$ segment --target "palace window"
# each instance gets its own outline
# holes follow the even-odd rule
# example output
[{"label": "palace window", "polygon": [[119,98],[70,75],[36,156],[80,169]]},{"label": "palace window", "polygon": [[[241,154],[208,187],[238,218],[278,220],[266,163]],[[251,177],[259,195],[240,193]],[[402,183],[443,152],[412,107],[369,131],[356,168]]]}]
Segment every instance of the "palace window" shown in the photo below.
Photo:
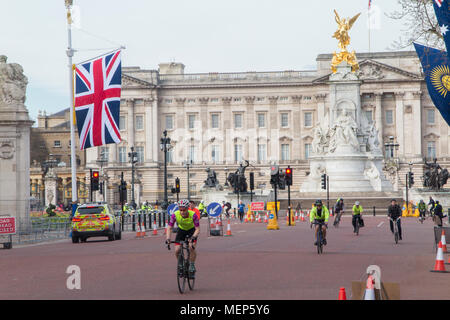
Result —
[{"label": "palace window", "polygon": [[144,128],[144,119],[142,115],[137,115],[135,120],[136,120],[135,126],[136,130],[143,130]]},{"label": "palace window", "polygon": [[435,158],[436,156],[436,145],[434,141],[429,141],[427,144],[427,157],[430,158]]},{"label": "palace window", "polygon": [[290,145],[288,144],[282,144],[281,147],[281,159],[282,161],[286,161],[290,160]]},{"label": "palace window", "polygon": [[243,159],[242,145],[236,144],[235,145],[234,149],[235,157],[235,161],[238,162],[242,161]]},{"label": "palace window", "polygon": [[119,162],[122,163],[126,163],[127,161],[127,154],[126,147],[119,147]]},{"label": "palace window", "polygon": [[266,161],[267,156],[266,148],[266,144],[258,144],[258,160],[259,162],[263,162]]},{"label": "palace window", "polygon": [[266,124],[265,126],[265,114],[263,113],[259,113],[257,116],[258,127],[261,128],[265,128]]},{"label": "palace window", "polygon": [[211,114],[211,127],[214,128],[219,128],[219,114]]},{"label": "palace window", "polygon": [[166,115],[165,120],[165,128],[169,130],[172,129],[173,129],[173,116],[171,115]]},{"label": "palace window", "polygon": [[310,156],[312,152],[312,145],[310,144],[305,144],[305,159],[309,159]]},{"label": "palace window", "polygon": [[242,128],[242,114],[234,114],[234,124],[235,128]]},{"label": "palace window", "polygon": [[307,127],[312,127],[312,112],[305,112],[304,117],[304,126]]},{"label": "palace window", "polygon": [[126,120],[125,116],[120,116],[119,119],[119,130],[123,131],[124,130],[126,129]]},{"label": "palace window", "polygon": [[428,109],[427,112],[427,123],[430,124],[435,124],[435,110],[433,109]]},{"label": "palace window", "polygon": [[52,145],[56,148],[60,148],[61,146],[61,141],[59,140],[55,140],[54,143],[54,145]]},{"label": "palace window", "polygon": [[364,112],[366,117],[370,125],[371,124],[373,123],[373,114],[372,110],[367,110],[365,111]]},{"label": "palace window", "polygon": [[289,119],[289,114],[287,113],[281,113],[281,127],[286,128],[284,127],[288,127],[289,123],[288,121]]},{"label": "palace window", "polygon": [[219,162],[220,160],[219,155],[219,151],[220,149],[218,145],[213,145],[211,148],[211,158],[213,162]]},{"label": "palace window", "polygon": [[136,147],[137,159],[138,163],[143,163],[144,161],[144,147],[142,146],[138,146]]},{"label": "palace window", "polygon": [[385,115],[385,120],[387,125],[390,125],[394,123],[393,116],[393,111],[391,110],[386,110]]},{"label": "palace window", "polygon": [[189,129],[194,129],[195,127],[195,115],[188,115],[188,125]]}]

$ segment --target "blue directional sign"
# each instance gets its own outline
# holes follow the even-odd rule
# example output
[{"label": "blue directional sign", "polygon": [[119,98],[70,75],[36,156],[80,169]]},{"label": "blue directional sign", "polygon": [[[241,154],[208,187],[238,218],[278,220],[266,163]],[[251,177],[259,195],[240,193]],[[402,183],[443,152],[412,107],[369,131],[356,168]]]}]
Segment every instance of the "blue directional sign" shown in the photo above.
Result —
[{"label": "blue directional sign", "polygon": [[213,202],[208,205],[207,210],[208,215],[212,217],[216,217],[220,215],[222,212],[222,207],[219,203]]},{"label": "blue directional sign", "polygon": [[179,211],[178,205],[175,203],[168,205],[167,211],[169,215],[170,216],[172,216],[178,209]]}]

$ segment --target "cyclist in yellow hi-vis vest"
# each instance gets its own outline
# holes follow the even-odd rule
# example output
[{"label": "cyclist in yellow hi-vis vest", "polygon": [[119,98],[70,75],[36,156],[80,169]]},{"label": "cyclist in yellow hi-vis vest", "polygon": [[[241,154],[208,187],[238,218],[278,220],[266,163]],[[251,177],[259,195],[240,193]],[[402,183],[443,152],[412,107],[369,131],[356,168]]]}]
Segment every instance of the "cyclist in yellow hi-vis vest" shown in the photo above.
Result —
[{"label": "cyclist in yellow hi-vis vest", "polygon": [[[175,240],[175,253],[177,260],[181,249],[181,242],[184,241],[186,237],[190,238],[189,244],[190,254],[189,272],[192,278],[195,276],[195,270],[196,251],[194,246],[197,242],[197,239],[200,232],[200,227],[198,215],[193,211],[188,209],[189,207],[189,200],[180,200],[178,203],[178,210],[171,216],[166,233],[166,244],[169,245],[172,228],[177,221],[178,229]],[[178,265],[178,270],[179,274],[182,273],[182,266]]]},{"label": "cyclist in yellow hi-vis vest", "polygon": [[358,200],[357,202],[356,200],[355,204],[352,209],[353,216],[352,218],[353,232],[356,233],[356,223],[359,223],[361,216],[362,211],[363,213],[363,209]]},{"label": "cyclist in yellow hi-vis vest", "polygon": [[[326,223],[322,226],[323,235],[324,239],[323,240],[323,244],[325,245],[327,244],[326,239],[326,230],[329,217],[329,211],[327,207],[323,205],[321,200],[316,200],[314,208],[311,210],[310,215],[310,223],[317,222],[322,222]],[[318,225],[316,225],[315,228],[315,239],[317,239]],[[316,241],[314,245],[318,245]]]}]

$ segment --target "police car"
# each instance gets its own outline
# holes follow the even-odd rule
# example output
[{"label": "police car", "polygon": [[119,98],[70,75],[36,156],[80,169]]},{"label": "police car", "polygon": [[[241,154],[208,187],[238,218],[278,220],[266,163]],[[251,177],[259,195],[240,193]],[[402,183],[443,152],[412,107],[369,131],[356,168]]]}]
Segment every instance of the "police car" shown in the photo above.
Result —
[{"label": "police car", "polygon": [[78,206],[72,220],[72,242],[77,244],[80,240],[84,243],[88,237],[108,237],[108,241],[121,240],[121,221],[120,214],[115,215],[107,203],[101,202],[96,202],[94,203],[89,203]]}]

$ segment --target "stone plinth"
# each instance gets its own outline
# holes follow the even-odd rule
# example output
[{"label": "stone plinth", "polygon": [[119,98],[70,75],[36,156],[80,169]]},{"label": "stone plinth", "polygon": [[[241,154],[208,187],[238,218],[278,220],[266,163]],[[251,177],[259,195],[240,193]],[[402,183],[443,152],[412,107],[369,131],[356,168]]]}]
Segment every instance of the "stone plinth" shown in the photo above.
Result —
[{"label": "stone plinth", "polygon": [[[426,204],[430,201],[429,200],[430,195],[436,202],[436,200],[440,202],[444,209],[450,208],[450,189],[443,189],[439,191],[432,191],[424,189],[418,188],[409,189],[408,200],[416,205],[420,200],[424,200]],[[403,193],[403,198],[406,199],[406,191],[404,188]]]}]

